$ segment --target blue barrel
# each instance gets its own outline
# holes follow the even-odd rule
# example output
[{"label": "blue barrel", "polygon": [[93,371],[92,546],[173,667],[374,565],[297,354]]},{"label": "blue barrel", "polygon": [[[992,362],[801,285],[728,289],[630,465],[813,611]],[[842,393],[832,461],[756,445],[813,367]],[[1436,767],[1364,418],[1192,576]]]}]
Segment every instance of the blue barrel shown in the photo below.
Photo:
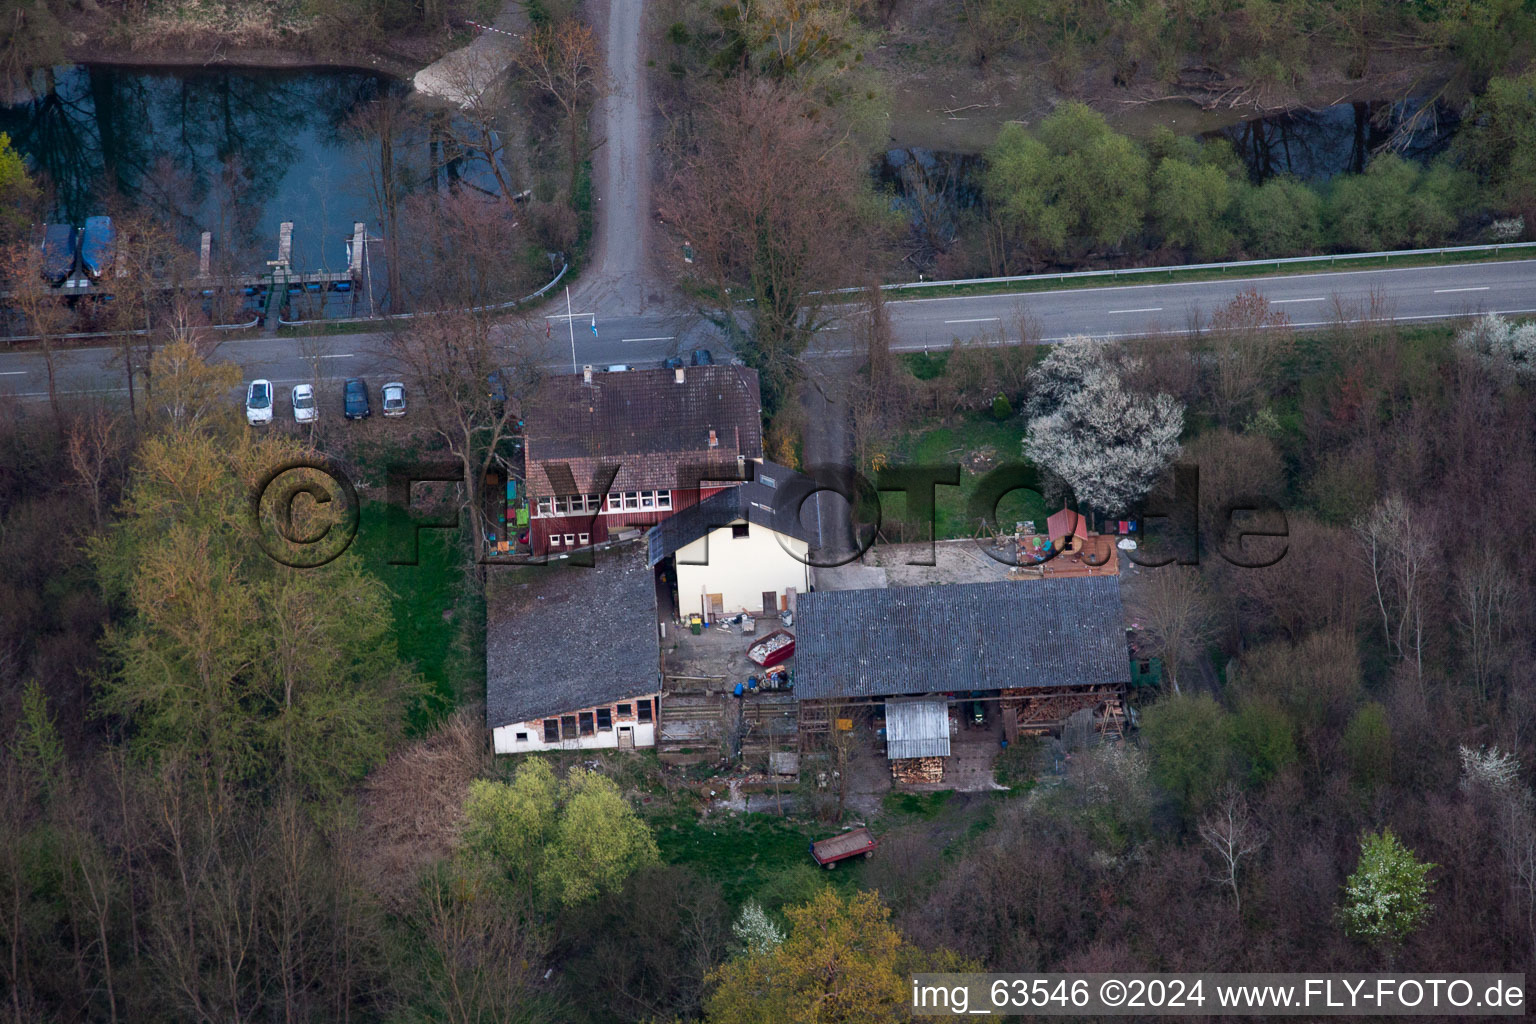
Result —
[{"label": "blue barrel", "polygon": [[743,684],[737,683],[734,688],[734,696],[738,697],[742,697],[744,693],[744,688]]}]

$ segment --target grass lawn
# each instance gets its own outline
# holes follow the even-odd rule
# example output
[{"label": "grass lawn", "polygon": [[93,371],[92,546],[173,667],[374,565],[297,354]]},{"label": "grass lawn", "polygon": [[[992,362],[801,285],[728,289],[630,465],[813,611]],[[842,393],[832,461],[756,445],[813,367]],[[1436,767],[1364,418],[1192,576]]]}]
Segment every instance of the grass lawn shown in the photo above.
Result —
[{"label": "grass lawn", "polygon": [[[898,442],[893,464],[930,467],[961,463],[960,485],[935,487],[936,539],[969,538],[977,527],[967,514],[967,506],[980,481],[991,468],[1007,463],[1023,462],[1021,447],[1027,421],[1018,413],[1000,422],[987,413],[970,413],[958,422],[906,434]],[[1043,496],[1017,490],[1005,496],[997,507],[996,522],[1010,529],[1015,521],[1034,520],[1042,529],[1047,510]],[[890,491],[881,495],[883,516],[893,521],[906,518],[905,496]]]},{"label": "grass lawn", "polygon": [[862,874],[862,858],[852,858],[831,871],[818,868],[808,853],[809,842],[836,834],[837,828],[794,821],[767,814],[749,814],[700,818],[690,811],[681,811],[650,821],[664,862],[687,866],[719,883],[727,900],[735,907],[751,896],[770,909],[804,901],[821,883],[855,886]]},{"label": "grass lawn", "polygon": [[427,691],[408,711],[408,727],[414,734],[427,728],[484,688],[484,618],[482,601],[465,582],[463,570],[464,549],[460,535],[452,531],[426,529],[419,532],[419,565],[389,565],[389,560],[406,556],[397,550],[396,538],[409,535],[407,526],[399,533],[404,514],[397,508],[382,502],[363,502],[356,548],[369,569],[391,590],[395,637],[402,658],[415,664],[427,683]]}]

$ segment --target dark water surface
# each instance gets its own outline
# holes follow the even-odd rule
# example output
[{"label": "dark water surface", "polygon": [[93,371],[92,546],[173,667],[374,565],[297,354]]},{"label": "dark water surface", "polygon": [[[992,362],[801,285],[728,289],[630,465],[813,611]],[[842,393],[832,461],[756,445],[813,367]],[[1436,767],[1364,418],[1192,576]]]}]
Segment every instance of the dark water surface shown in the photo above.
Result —
[{"label": "dark water surface", "polygon": [[295,221],[293,264],[301,269],[345,268],[347,239],[354,221],[374,221],[367,197],[366,146],[348,139],[344,126],[350,112],[385,91],[404,88],[384,78],[360,72],[309,69],[292,71],[169,69],[68,66],[35,76],[35,95],[29,102],[0,108],[0,125],[52,192],[52,219],[80,224],[89,216],[136,204],[163,214],[186,244],[194,247],[201,230],[213,231],[216,247],[254,269],[275,256],[279,221]]}]

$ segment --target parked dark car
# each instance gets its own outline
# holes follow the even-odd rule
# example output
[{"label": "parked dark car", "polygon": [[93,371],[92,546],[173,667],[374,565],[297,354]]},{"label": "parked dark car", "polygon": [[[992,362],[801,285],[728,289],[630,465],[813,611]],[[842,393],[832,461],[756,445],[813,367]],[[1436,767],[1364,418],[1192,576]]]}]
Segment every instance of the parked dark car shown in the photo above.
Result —
[{"label": "parked dark car", "polygon": [[714,360],[709,349],[697,349],[692,352],[692,365],[697,366],[705,366],[714,365]]},{"label": "parked dark car", "polygon": [[668,369],[679,369],[685,366],[684,360],[679,356],[673,355],[665,358],[663,364],[663,368]]},{"label": "parked dark car", "polygon": [[346,381],[344,387],[344,414],[346,419],[365,419],[371,415],[371,409],[368,388],[365,382],[359,378],[351,378]]},{"label": "parked dark car", "polygon": [[497,403],[506,403],[507,395],[500,371],[496,370],[491,372],[488,376],[488,396]]}]

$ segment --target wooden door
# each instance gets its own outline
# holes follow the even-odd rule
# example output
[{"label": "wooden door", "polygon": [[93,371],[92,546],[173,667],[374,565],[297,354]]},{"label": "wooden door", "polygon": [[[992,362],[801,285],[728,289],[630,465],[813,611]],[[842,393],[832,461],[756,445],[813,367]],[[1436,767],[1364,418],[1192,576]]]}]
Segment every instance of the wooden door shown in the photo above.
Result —
[{"label": "wooden door", "polygon": [[763,618],[773,618],[778,612],[778,605],[777,596],[774,591],[761,591],[762,599]]},{"label": "wooden door", "polygon": [[622,725],[618,727],[618,748],[627,750],[634,749],[633,727],[626,725]]}]

